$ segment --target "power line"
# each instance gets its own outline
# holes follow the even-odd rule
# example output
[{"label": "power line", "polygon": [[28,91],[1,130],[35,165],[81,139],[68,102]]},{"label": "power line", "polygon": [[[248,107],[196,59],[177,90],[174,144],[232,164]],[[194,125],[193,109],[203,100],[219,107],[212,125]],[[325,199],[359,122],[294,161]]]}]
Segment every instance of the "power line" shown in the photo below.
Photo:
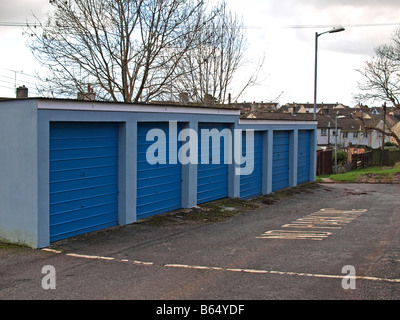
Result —
[{"label": "power line", "polygon": [[5,76],[4,75],[0,75],[1,78],[9,79],[14,81],[14,85],[16,85],[15,81],[16,82],[23,82],[25,84],[33,85],[33,86],[37,85],[35,83],[24,80],[14,78]]},{"label": "power line", "polygon": [[[7,81],[0,79],[0,82],[5,84],[8,85],[13,85],[14,87],[14,83],[13,83],[9,81]],[[17,87],[10,88],[12,87],[6,87],[13,90],[17,89],[15,88]],[[34,88],[30,88],[30,89],[35,90]]]},{"label": "power line", "polygon": [[9,81],[1,80],[0,78],[0,82],[1,82],[12,85],[15,84]]},{"label": "power line", "polygon": [[29,77],[34,78],[36,79],[37,77],[28,73],[26,73],[23,71],[12,70],[7,68],[1,67],[0,68],[0,69],[5,70],[11,72],[15,74],[16,73],[21,74],[21,75]]},{"label": "power line", "polygon": [[[394,26],[399,26],[400,22],[396,22],[398,23],[385,23],[365,24],[337,24],[346,28],[350,28],[367,27],[375,27]],[[315,29],[320,28],[328,28],[335,27],[335,25],[292,25],[290,26],[282,27],[280,28],[295,29],[306,29],[311,28]]]},{"label": "power line", "polygon": [[31,26],[35,27],[39,27],[40,25],[36,23],[24,22],[26,23],[16,22],[0,22],[0,27],[27,27],[28,25]]},{"label": "power line", "polygon": [[15,88],[13,88],[6,86],[0,85],[1,88],[12,89],[10,90],[15,90]]},{"label": "power line", "polygon": [[[0,88],[4,88],[6,89],[13,90],[14,93],[16,89],[17,88],[6,86],[8,85],[3,85],[0,83]],[[34,92],[36,94],[40,94],[40,92],[34,88],[28,88],[31,93]],[[2,81],[0,80],[1,83]]]},{"label": "power line", "polygon": [[[287,29],[309,29],[326,28],[330,28],[336,26],[331,24],[332,25],[299,25],[277,26],[244,26],[242,29],[254,30],[259,29],[259,30],[266,29],[274,28]],[[381,23],[359,24],[339,24],[345,27],[349,28],[368,27],[374,27],[395,26],[399,26],[400,22],[393,22],[391,23]],[[27,27],[28,25],[34,27],[41,27],[41,24],[26,22],[27,23],[15,22],[0,22],[0,27]]]}]

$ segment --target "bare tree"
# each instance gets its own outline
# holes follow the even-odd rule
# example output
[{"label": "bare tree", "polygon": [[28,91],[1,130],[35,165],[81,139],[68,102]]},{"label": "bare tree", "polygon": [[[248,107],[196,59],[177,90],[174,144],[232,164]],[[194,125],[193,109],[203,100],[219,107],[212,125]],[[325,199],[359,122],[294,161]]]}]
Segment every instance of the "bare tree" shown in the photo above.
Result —
[{"label": "bare tree", "polygon": [[371,101],[373,102],[378,101],[382,102],[383,101],[391,102],[396,108],[400,108],[400,61],[392,59],[392,55],[394,52],[394,47],[387,45],[381,45],[374,50],[376,55],[369,60],[365,62],[363,70],[357,70],[363,77],[363,82],[359,84],[360,93],[355,96],[356,99],[363,102],[367,101]]},{"label": "bare tree", "polygon": [[[204,31],[197,37],[195,48],[185,53],[180,65],[180,76],[173,89],[175,93],[185,92],[190,96],[193,101],[204,105],[217,104],[223,104],[227,102],[232,83],[240,70],[245,64],[245,54],[247,47],[245,29],[242,21],[233,13],[228,10],[226,2],[222,2],[220,6],[214,11],[213,18],[204,23],[206,27]],[[249,78],[245,80],[238,92],[234,92],[233,100],[237,100],[248,87],[256,84],[259,72],[263,64],[263,60],[256,68]]]},{"label": "bare tree", "polygon": [[373,131],[379,132],[380,134],[392,137],[400,147],[400,136],[398,136],[394,130],[392,130],[385,117],[383,118],[382,122],[384,122],[384,128],[376,127],[378,126],[369,125],[362,116],[357,116],[356,118],[360,120],[363,124],[364,130],[365,133]]},{"label": "bare tree", "polygon": [[[363,69],[357,70],[362,76],[363,80],[364,81],[358,84],[360,92],[354,96],[358,101],[363,102],[371,101],[372,102],[390,102],[395,108],[400,109],[400,27],[393,34],[392,39],[392,43],[378,46],[375,50],[375,56],[366,61]],[[384,120],[387,129],[384,131],[380,128],[366,126],[366,130],[374,130],[393,137],[400,146],[400,137],[386,125],[386,120]]]},{"label": "bare tree", "polygon": [[360,92],[354,96],[358,101],[362,102],[371,101],[388,102],[392,103],[395,107],[400,109],[400,27],[394,31],[392,38],[392,42],[388,44],[384,44],[375,48],[375,55],[365,62],[363,69],[357,70],[362,76],[363,80],[358,85]]},{"label": "bare tree", "polygon": [[44,84],[40,89],[46,92],[51,85],[51,91],[58,95],[76,95],[77,91],[84,91],[89,82],[100,99],[129,102],[147,102],[154,98],[161,97],[165,94],[165,88],[171,87],[179,75],[177,68],[183,57],[195,47],[197,35],[203,32],[206,23],[214,18],[207,13],[205,2],[200,0],[51,0],[54,10],[45,23],[41,23],[37,18],[35,25],[27,25],[27,31],[32,38],[28,45],[35,56],[49,72],[45,75],[41,75],[41,79]]}]

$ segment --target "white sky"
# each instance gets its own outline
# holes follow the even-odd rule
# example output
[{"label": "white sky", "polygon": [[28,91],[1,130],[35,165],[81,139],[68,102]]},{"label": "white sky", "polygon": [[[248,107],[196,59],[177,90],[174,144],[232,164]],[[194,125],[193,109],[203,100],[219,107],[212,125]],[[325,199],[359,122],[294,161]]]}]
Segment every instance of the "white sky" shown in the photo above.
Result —
[{"label": "white sky", "polygon": [[[334,0],[227,0],[229,7],[244,19],[249,44],[246,71],[252,70],[259,58],[265,55],[265,62],[259,85],[248,90],[240,101],[267,101],[273,99],[283,92],[279,101],[282,105],[289,102],[312,103],[314,91],[314,47],[315,32],[322,32],[328,30],[333,26],[342,25],[346,28],[346,32],[322,35],[319,39],[318,81],[318,102],[331,103],[339,102],[353,107],[357,102],[353,100],[352,95],[357,92],[357,86],[360,76],[355,70],[361,68],[365,60],[372,56],[374,47],[389,42],[396,25],[382,26],[382,24],[400,24],[400,0]],[[35,78],[31,77],[40,69],[26,45],[27,39],[20,27],[0,27],[0,97],[15,97],[15,74],[17,77],[16,86],[25,85],[30,88],[30,95],[35,96],[34,88]],[[0,0],[0,22],[21,22],[32,21],[31,12],[41,17],[48,9],[48,0]],[[307,28],[291,28],[294,26],[307,26]],[[239,82],[246,76],[239,75]],[[378,26],[360,26],[373,24]]]}]

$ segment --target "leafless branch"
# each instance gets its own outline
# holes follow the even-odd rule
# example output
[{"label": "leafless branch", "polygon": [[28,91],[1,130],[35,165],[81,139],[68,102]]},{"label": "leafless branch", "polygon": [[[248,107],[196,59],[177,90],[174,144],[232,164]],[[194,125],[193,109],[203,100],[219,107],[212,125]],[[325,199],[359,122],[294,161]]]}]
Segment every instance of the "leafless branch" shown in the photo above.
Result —
[{"label": "leafless branch", "polygon": [[173,85],[178,77],[177,68],[184,56],[194,49],[198,35],[204,32],[207,9],[204,0],[66,0],[55,0],[51,2],[55,10],[45,22],[36,21],[34,25],[27,25],[27,33],[32,37],[28,45],[35,56],[49,72],[40,77],[44,84],[41,89],[48,90],[60,95],[75,95],[79,91],[85,90],[87,83],[91,84],[99,99],[129,102],[147,101],[161,96],[167,87]]},{"label": "leafless branch", "polygon": [[385,130],[376,126],[372,126],[367,124],[366,123],[362,116],[357,116],[358,119],[363,123],[364,131],[364,132],[375,131],[376,131],[387,136],[393,137],[396,141],[399,146],[400,146],[400,137],[392,130],[390,126],[385,119]]},{"label": "leafless branch", "polygon": [[[193,101],[204,105],[215,104],[223,104],[227,102],[228,96],[232,89],[232,84],[238,73],[245,63],[244,57],[247,45],[242,21],[234,14],[228,10],[226,2],[224,2],[219,6],[214,8],[211,14],[212,18],[204,22],[205,28],[203,33],[199,33],[194,49],[187,52],[184,56],[179,67],[180,76],[171,90],[177,94],[185,92],[190,96]],[[241,94],[250,86],[256,85],[259,72],[265,60],[261,60],[253,74],[249,77],[238,91],[233,93],[234,99],[238,99]]]},{"label": "leafless branch", "polygon": [[400,108],[400,29],[397,29],[393,36],[393,43],[381,45],[375,49],[375,56],[365,62],[363,69],[357,70],[362,76],[363,80],[362,82],[358,84],[360,91],[354,98],[361,102],[372,101],[372,102],[379,101],[381,102],[386,101],[392,103],[396,108]]}]

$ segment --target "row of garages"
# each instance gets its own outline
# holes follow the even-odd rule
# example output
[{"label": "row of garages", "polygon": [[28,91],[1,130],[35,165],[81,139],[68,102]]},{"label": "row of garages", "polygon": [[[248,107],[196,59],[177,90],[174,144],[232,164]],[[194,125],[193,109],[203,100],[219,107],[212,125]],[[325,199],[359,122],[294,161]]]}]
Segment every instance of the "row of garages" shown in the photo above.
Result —
[{"label": "row of garages", "polygon": [[[114,226],[132,223],[143,218],[228,197],[251,198],[314,180],[316,157],[316,122],[248,120],[239,119],[239,110],[186,107],[114,104],[46,99],[0,101],[1,148],[6,151],[0,155],[0,204],[0,239],[35,247],[44,247],[55,241]],[[240,175],[236,169],[247,165],[224,161],[226,145],[223,138],[217,147],[205,132],[214,129],[231,132],[249,129],[254,130],[254,149],[250,149],[254,158],[254,164],[250,174]],[[198,134],[197,162],[184,164],[178,160],[177,153],[184,143],[178,133],[185,129],[191,129]],[[149,162],[147,153],[158,139],[149,139],[149,132],[155,129],[165,133],[165,148],[154,153],[167,161]],[[242,132],[242,155],[249,152],[246,148],[246,133]],[[171,132],[170,122],[176,123],[177,132]],[[204,162],[204,155],[210,159]]]}]

